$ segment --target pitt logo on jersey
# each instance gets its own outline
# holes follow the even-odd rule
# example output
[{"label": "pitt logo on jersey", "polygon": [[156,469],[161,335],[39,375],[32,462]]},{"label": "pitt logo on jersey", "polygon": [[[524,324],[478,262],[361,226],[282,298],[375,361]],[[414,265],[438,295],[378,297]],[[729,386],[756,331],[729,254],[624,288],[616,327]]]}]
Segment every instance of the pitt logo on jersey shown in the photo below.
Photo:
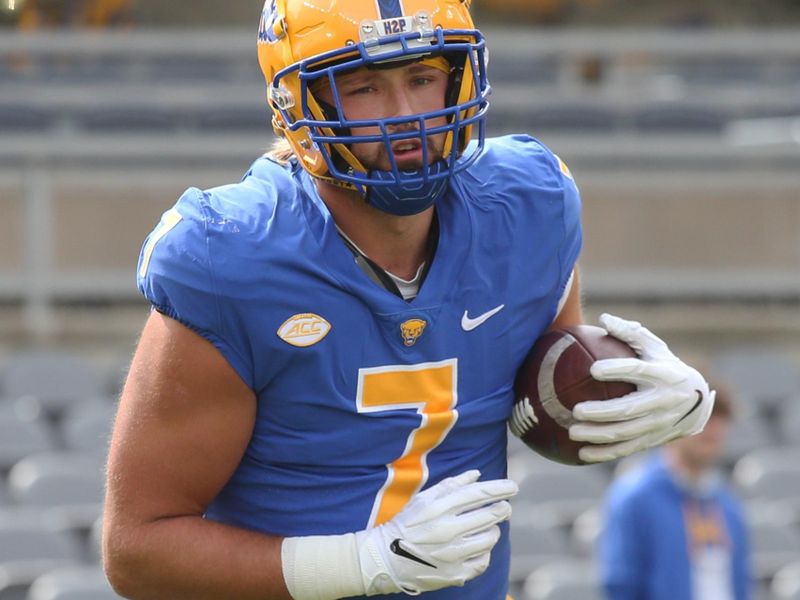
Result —
[{"label": "pitt logo on jersey", "polygon": [[306,347],[311,346],[319,342],[328,334],[331,329],[331,325],[325,319],[318,315],[312,313],[296,314],[283,323],[277,332],[277,334],[281,339],[290,344],[297,347]]},{"label": "pitt logo on jersey", "polygon": [[419,319],[410,319],[400,324],[402,338],[404,345],[408,347],[413,346],[423,333],[427,323],[425,320]]}]

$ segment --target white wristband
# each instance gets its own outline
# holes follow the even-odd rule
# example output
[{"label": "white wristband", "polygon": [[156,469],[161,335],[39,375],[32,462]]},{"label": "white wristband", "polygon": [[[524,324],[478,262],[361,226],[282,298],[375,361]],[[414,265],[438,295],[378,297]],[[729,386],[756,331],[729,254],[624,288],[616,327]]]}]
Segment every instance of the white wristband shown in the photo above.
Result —
[{"label": "white wristband", "polygon": [[355,535],[350,533],[341,535],[292,537],[283,539],[281,551],[283,576],[288,590],[294,600],[333,600],[355,596],[363,596],[365,593]]}]

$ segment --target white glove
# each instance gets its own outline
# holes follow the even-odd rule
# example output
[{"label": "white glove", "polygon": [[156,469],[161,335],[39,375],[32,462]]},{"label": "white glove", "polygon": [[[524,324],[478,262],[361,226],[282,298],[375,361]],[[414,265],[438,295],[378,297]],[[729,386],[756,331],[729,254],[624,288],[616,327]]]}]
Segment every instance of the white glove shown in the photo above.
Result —
[{"label": "white glove", "polygon": [[506,501],[517,493],[518,485],[509,479],[478,482],[480,471],[472,470],[444,480],[415,496],[403,510],[387,523],[378,527],[355,533],[366,596],[402,592],[413,595],[450,586],[460,586],[484,572],[489,564],[491,551],[500,536],[499,523],[508,519],[511,514],[511,505]]},{"label": "white glove", "polygon": [[284,579],[291,596],[296,600],[330,600],[344,597],[399,593],[414,595],[450,586],[460,586],[484,572],[489,564],[491,551],[500,537],[499,523],[511,517],[511,506],[507,500],[518,492],[517,484],[507,479],[478,482],[480,471],[472,470],[444,480],[418,494],[392,519],[383,525],[352,534],[284,538],[282,546],[282,562]]},{"label": "white glove", "polygon": [[637,322],[603,314],[599,323],[613,336],[629,344],[638,353],[638,358],[622,358],[598,360],[591,367],[591,376],[600,381],[625,381],[637,386],[637,390],[618,399],[580,402],[573,407],[573,417],[578,421],[569,428],[569,439],[591,443],[580,450],[579,457],[586,462],[599,462],[611,460],[645,449],[660,445],[677,438],[698,433],[703,430],[713,408],[715,392],[711,391],[702,375],[678,359],[661,339]]}]

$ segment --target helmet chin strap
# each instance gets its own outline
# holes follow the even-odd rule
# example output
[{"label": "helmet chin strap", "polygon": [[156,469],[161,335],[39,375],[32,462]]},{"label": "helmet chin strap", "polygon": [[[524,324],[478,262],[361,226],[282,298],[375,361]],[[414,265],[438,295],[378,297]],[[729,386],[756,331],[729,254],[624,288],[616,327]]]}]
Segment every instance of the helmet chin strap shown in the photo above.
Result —
[{"label": "helmet chin strap", "polygon": [[[408,216],[420,213],[433,205],[446,191],[448,184],[448,178],[440,178],[435,180],[411,185],[398,184],[389,186],[362,186],[359,190],[366,203],[382,211],[398,216]],[[369,176],[373,179],[383,181],[394,181],[393,172],[374,170],[369,172]],[[427,170],[429,175],[436,175],[446,170],[448,165],[442,160],[437,160],[429,166]],[[421,175],[421,171],[405,173],[412,175]]]}]

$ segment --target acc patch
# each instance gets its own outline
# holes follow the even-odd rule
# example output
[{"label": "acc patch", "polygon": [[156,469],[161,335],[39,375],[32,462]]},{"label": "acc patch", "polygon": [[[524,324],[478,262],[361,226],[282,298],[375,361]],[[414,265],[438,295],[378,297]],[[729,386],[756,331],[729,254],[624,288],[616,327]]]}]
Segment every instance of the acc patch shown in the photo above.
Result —
[{"label": "acc patch", "polygon": [[427,323],[425,320],[416,318],[414,319],[410,319],[400,324],[402,338],[404,345],[408,347],[413,346],[423,333]]},{"label": "acc patch", "polygon": [[277,335],[284,341],[291,345],[298,347],[306,347],[311,346],[321,341],[330,331],[331,327],[330,323],[320,316],[313,313],[304,313],[295,315],[286,320],[277,331]]}]

